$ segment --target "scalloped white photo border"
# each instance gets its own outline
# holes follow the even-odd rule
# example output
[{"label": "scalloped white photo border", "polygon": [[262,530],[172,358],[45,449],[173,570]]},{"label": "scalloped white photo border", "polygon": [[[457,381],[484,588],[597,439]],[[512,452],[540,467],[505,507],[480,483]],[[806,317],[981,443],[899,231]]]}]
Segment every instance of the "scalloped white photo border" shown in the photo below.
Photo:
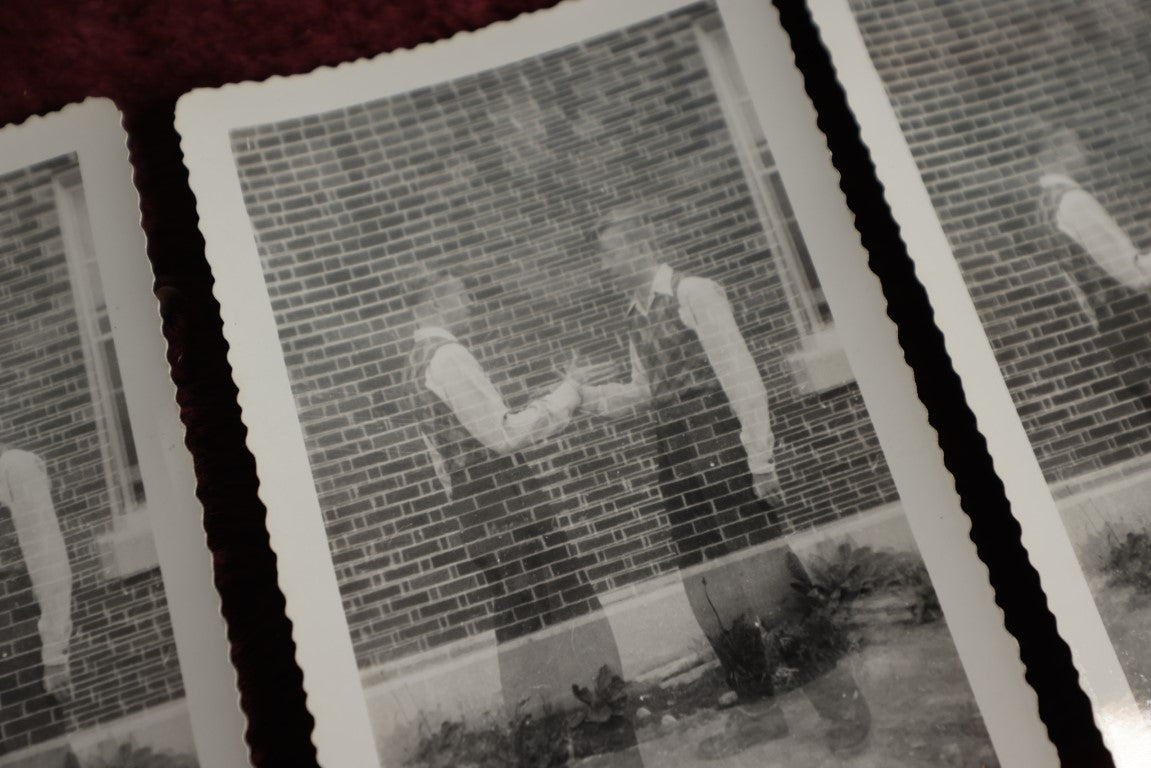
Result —
[{"label": "scalloped white photo border", "polygon": [[1151,751],[1151,723],[1141,714],[1107,634],[1051,492],[1038,463],[948,241],[878,73],[846,0],[821,0],[811,5],[812,13],[843,86],[917,274],[927,292],[954,368],[961,378],[968,403],[974,413],[1021,529],[1021,538],[1038,573],[1060,633],[1070,646],[1081,684],[1091,700],[1098,725],[1118,768],[1145,766]]},{"label": "scalloped white photo border", "polygon": [[[571,0],[556,7],[436,43],[297,76],[196,91],[179,100],[177,123],[213,271],[249,446],[256,460],[271,543],[279,559],[279,578],[316,727],[313,736],[321,764],[328,768],[374,764],[375,746],[305,446],[251,225],[248,219],[229,139],[231,130],[348,107],[528,58],[692,5],[696,0]],[[1057,764],[1056,754],[1039,719],[1033,690],[1026,684],[1016,642],[1003,627],[1003,617],[969,536],[970,524],[960,505],[889,318],[878,282],[867,266],[867,260],[789,46],[770,0],[719,0],[718,5],[744,72],[757,74],[747,82],[833,311],[841,337],[905,507],[908,521],[936,588],[952,636],[1001,764],[1021,768]]]},{"label": "scalloped white photo border", "polygon": [[202,520],[203,512],[195,492],[196,482],[192,458],[184,443],[184,431],[167,362],[166,349],[141,218],[120,111],[107,99],[92,99],[0,130],[0,174],[15,172],[53,158],[76,154],[86,197],[94,244],[149,507],[149,519],[167,599],[198,761],[203,768],[243,768],[251,765],[244,737],[246,722],[241,707]]}]

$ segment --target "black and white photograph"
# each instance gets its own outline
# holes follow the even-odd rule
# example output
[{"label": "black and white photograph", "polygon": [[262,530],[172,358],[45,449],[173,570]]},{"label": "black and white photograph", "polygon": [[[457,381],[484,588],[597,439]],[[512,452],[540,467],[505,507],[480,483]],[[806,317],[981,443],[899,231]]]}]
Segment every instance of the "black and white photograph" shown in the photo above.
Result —
[{"label": "black and white photograph", "polygon": [[[952,559],[979,581],[947,587],[978,617],[957,631],[989,641],[987,659],[964,658],[934,577],[950,566],[926,564],[916,530],[959,510],[948,485],[930,510],[903,499],[840,333],[821,261],[795,207],[752,91],[725,13],[707,2],[647,2],[625,11],[601,2],[572,3],[465,39],[297,78],[193,93],[177,114],[269,522],[323,763],[362,748],[364,728],[381,766],[996,766],[1003,763],[971,680],[980,663],[1003,664],[1002,701],[1012,701],[1020,752],[1053,759],[970,540],[947,533]],[[490,63],[467,63],[480,38]]]},{"label": "black and white photograph", "polygon": [[[198,523],[192,486],[174,488],[173,482],[190,479],[177,458],[165,457],[159,441],[181,433],[159,339],[159,319],[122,337],[120,325],[138,315],[104,280],[126,260],[142,274],[126,284],[146,290],[127,303],[149,310],[148,272],[118,116],[112,104],[95,102],[0,134],[0,314],[4,319],[0,343],[0,676],[0,766],[7,768],[178,768],[247,764],[219,615],[200,624],[204,647],[220,653],[215,670],[205,670],[204,684],[224,680],[230,690],[215,702],[231,700],[231,731],[196,734],[172,620],[173,602],[185,590],[166,591],[152,519],[190,510],[189,522]],[[203,544],[196,549],[202,580],[195,588],[210,607],[215,601]],[[135,355],[157,355],[142,362],[157,375],[141,378]],[[92,207],[89,173],[106,199]],[[156,417],[153,435],[141,430],[142,413]],[[136,247],[109,258],[109,243]],[[198,743],[222,739],[200,759]],[[111,200],[128,201],[126,218]],[[186,577],[192,574],[173,565],[170,572]],[[124,352],[123,339],[139,343]],[[54,155],[53,146],[71,149]]]},{"label": "black and white photograph", "polygon": [[[823,4],[814,10],[907,238],[912,257],[946,325],[941,325],[968,381],[1001,379],[995,399],[978,398],[976,412],[1006,480],[1049,596],[1067,593],[1057,580],[1068,570],[1086,583],[1114,652],[1083,637],[1078,646],[1080,671],[1099,662],[1097,682],[1112,676],[1106,667],[1117,659],[1140,711],[1151,716],[1151,657],[1145,641],[1151,626],[1151,397],[1151,295],[1147,294],[1151,269],[1151,98],[1151,59],[1145,42],[1151,30],[1151,9],[1130,0],[1077,3],[1058,0],[1022,5],[994,0],[963,0],[947,3],[849,0]],[[1064,604],[1061,629],[1074,633],[1095,623],[1081,610]],[[1010,461],[1012,450],[1034,460]],[[873,96],[881,87],[888,105]]]}]

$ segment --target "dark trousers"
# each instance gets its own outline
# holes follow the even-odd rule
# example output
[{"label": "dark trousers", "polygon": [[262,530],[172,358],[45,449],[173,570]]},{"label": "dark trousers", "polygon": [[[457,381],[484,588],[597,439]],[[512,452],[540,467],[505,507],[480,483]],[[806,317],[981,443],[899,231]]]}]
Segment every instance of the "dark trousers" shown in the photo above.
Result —
[{"label": "dark trousers", "polygon": [[683,568],[781,536],[783,529],[771,520],[768,506],[755,496],[745,451],[740,440],[740,425],[723,392],[718,390],[692,390],[674,399],[666,399],[659,404],[657,425],[659,483],[669,521],[671,539],[676,549],[679,567]]},{"label": "dark trousers", "polygon": [[[687,568],[780,536],[784,533],[781,525],[773,520],[767,504],[755,496],[746,453],[739,438],[740,424],[721,390],[694,390],[662,404],[659,409],[659,480],[680,568]],[[789,546],[778,546],[744,559],[730,558],[721,564],[692,569],[682,580],[695,618],[722,660],[723,656],[716,644],[720,633],[742,615],[751,614],[767,626],[802,619],[808,609],[792,585],[798,563]],[[852,675],[836,669],[817,684],[830,692],[808,697],[823,718],[834,721],[855,718],[861,701]],[[736,688],[742,702],[761,697],[762,691]]]},{"label": "dark trousers", "polygon": [[1122,387],[1139,401],[1144,408],[1151,409],[1151,296],[1122,286],[1114,286],[1092,295],[1091,303],[1099,324],[1099,342],[1107,350]]},{"label": "dark trousers", "polygon": [[[531,709],[546,701],[565,710],[577,704],[571,686],[592,687],[599,668],[605,665],[622,675],[622,664],[614,634],[585,570],[596,561],[594,556],[580,557],[549,499],[549,481],[517,456],[494,458],[455,474],[451,509],[459,521],[466,557],[461,570],[471,569],[481,575],[491,607],[490,619],[498,644],[497,659],[505,704],[513,708],[523,702]],[[636,744],[629,722],[612,722],[614,750]],[[582,617],[562,632],[548,635],[547,627]]]},{"label": "dark trousers", "polygon": [[[23,568],[0,569],[0,756],[64,735],[66,720],[61,703],[44,689],[40,639],[38,628],[39,612],[32,593],[30,580]],[[46,754],[44,762],[34,765],[65,766],[68,751],[63,747],[59,752],[59,761]]]},{"label": "dark trousers", "polygon": [[595,557],[580,558],[572,545],[549,498],[545,480],[539,477],[536,469],[515,456],[503,456],[470,466],[453,477],[453,497],[449,512],[458,519],[467,563],[460,568],[481,574],[491,603],[490,620],[498,641],[507,642],[571,618],[600,609],[599,601],[583,570]]}]

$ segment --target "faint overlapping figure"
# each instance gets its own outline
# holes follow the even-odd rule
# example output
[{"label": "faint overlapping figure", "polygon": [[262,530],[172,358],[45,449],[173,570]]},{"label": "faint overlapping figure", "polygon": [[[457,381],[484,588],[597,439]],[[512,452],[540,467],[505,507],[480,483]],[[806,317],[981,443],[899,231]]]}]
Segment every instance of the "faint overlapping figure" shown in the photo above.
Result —
[{"label": "faint overlapping figure", "polygon": [[[603,266],[632,301],[629,306],[631,378],[628,382],[581,386],[582,409],[608,417],[639,406],[655,410],[660,488],[680,569],[691,568],[682,580],[696,620],[714,647],[743,706],[733,710],[726,732],[701,743],[700,756],[719,759],[789,733],[781,709],[771,701],[770,681],[750,679],[737,671],[722,638],[745,611],[754,611],[767,632],[772,625],[792,619],[804,610],[790,584],[801,573],[799,561],[787,546],[775,547],[749,564],[729,561],[711,568],[693,567],[755,543],[748,535],[753,530],[760,539],[774,528],[766,519],[771,506],[782,504],[782,492],[776,468],[768,398],[764,382],[721,287],[712,280],[681,274],[660,261],[651,208],[625,205],[604,218],[597,237]],[[850,676],[836,671],[838,683],[831,696],[811,699],[823,718],[831,723],[828,745],[836,752],[852,751],[863,743],[870,730],[868,704]]]},{"label": "faint overlapping figure", "polygon": [[1047,130],[1036,146],[1036,161],[1039,168],[1040,212],[1044,221],[1070,249],[1061,263],[1079,303],[1097,332],[1099,342],[1107,351],[1125,389],[1137,398],[1145,408],[1151,409],[1151,255],[1137,248],[1130,237],[1097,198],[1075,180],[1089,171],[1087,156],[1077,135],[1067,127]]},{"label": "faint overlapping figure", "polygon": [[[51,486],[44,460],[29,451],[0,446],[0,756],[11,749],[6,732],[9,727],[24,729],[28,721],[41,712],[61,706],[69,699],[71,683],[68,652],[72,631],[71,606],[72,576],[65,545],[51,495]],[[75,765],[75,760],[66,744],[38,755],[36,765],[51,768]],[[38,735],[42,740],[63,734],[63,724],[46,724]]]},{"label": "faint overlapping figure", "polygon": [[[612,630],[562,525],[540,492],[547,482],[518,452],[566,428],[580,405],[580,387],[604,381],[615,369],[611,364],[585,365],[573,360],[552,392],[517,410],[510,410],[475,357],[457,337],[467,332],[471,304],[463,280],[448,273],[427,273],[416,279],[406,295],[416,323],[408,367],[408,385],[414,397],[421,436],[449,501],[438,512],[459,524],[458,575],[478,574],[486,586],[485,599],[491,600],[488,620],[496,638],[498,663],[504,703],[508,706],[567,703],[573,683],[593,680],[602,664],[620,670],[620,660]],[[530,634],[580,616],[565,628],[562,643],[514,642]],[[629,724],[619,723],[618,748],[635,743]]]}]

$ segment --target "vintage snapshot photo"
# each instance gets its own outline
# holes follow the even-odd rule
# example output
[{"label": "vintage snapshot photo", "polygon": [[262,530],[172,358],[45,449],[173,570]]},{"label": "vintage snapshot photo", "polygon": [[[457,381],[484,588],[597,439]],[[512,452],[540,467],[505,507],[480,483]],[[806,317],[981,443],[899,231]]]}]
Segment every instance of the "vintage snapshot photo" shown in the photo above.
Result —
[{"label": "vintage snapshot photo", "polygon": [[400,765],[791,766],[1054,765],[1018,661],[900,352],[770,2],[583,1],[433,46],[294,78],[196,92],[180,101],[177,117],[257,468],[323,765]]},{"label": "vintage snapshot photo", "polygon": [[1151,210],[1151,101],[1150,8],[1129,0],[1082,3],[1054,0],[1022,5],[988,0],[889,2],[885,0],[837,0],[812,7],[921,277],[1023,530],[1023,536],[1116,759],[1142,765],[1148,752],[1147,715],[1151,715],[1151,656],[1145,639],[1151,629],[1151,395],[1151,293]]},{"label": "vintage snapshot photo", "polygon": [[0,765],[6,768],[247,766],[243,725],[194,491],[194,480],[170,381],[120,117],[110,101],[92,101],[0,131],[0,446]]}]

